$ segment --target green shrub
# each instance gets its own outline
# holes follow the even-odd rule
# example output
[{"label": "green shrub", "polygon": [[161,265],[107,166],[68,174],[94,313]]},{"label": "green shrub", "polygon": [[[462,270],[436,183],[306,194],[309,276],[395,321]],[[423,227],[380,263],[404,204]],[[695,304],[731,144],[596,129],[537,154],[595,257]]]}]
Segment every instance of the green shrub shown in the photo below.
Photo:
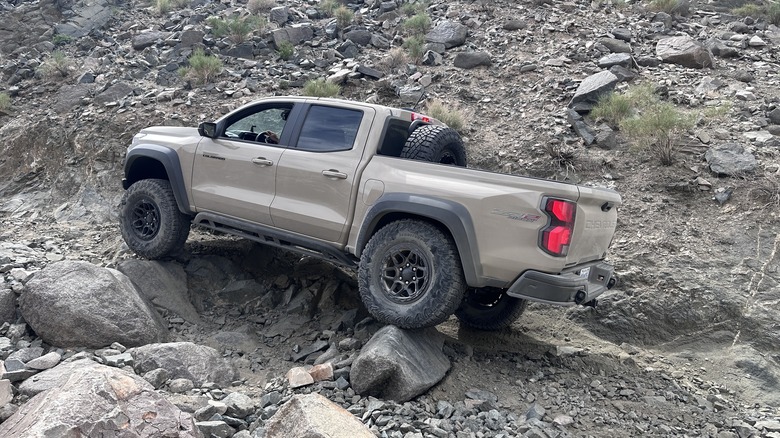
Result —
[{"label": "green shrub", "polygon": [[396,47],[391,49],[379,63],[381,69],[382,68],[387,72],[391,72],[398,68],[403,66],[407,64],[408,58],[406,54],[402,48]]},{"label": "green shrub", "polygon": [[197,84],[205,84],[210,82],[220,74],[222,70],[222,63],[216,56],[206,55],[202,49],[196,49],[188,59],[189,67],[185,67],[179,70],[181,75]]},{"label": "green shrub", "polygon": [[763,20],[776,25],[780,25],[780,1],[771,1],[766,5],[761,5],[752,3],[748,3],[738,8],[732,9],[732,13],[739,16],[745,17],[749,16],[757,20]]},{"label": "green shrub", "polygon": [[772,3],[767,7],[767,21],[777,26],[780,26],[780,1],[776,1]]},{"label": "green shrub", "polygon": [[590,114],[595,119],[602,119],[608,123],[611,127],[618,127],[624,119],[631,115],[632,109],[632,102],[630,97],[626,95],[614,93],[610,93],[601,97],[596,104]]},{"label": "green shrub", "polygon": [[64,45],[69,43],[73,40],[70,36],[62,34],[55,34],[52,39],[52,42],[55,46],[59,46]]},{"label": "green shrub", "polygon": [[403,24],[404,29],[412,35],[423,35],[428,32],[431,26],[431,21],[429,17],[426,13],[420,13],[406,20]]},{"label": "green shrub", "polygon": [[461,131],[464,127],[466,118],[461,110],[456,107],[450,107],[446,105],[438,99],[434,99],[426,105],[426,114],[441,121],[451,128],[457,131]]},{"label": "green shrub", "polygon": [[303,89],[303,95],[314,97],[333,97],[339,95],[341,90],[340,86],[336,84],[330,83],[323,79],[318,79],[316,80],[311,80],[306,82]]},{"label": "green shrub", "polygon": [[325,0],[320,3],[320,8],[323,14],[327,17],[332,17],[337,9],[343,5],[337,0]]},{"label": "green shrub", "polygon": [[10,109],[11,105],[11,100],[9,95],[5,93],[0,93],[0,112],[5,112]]},{"label": "green shrub", "polygon": [[407,53],[409,59],[416,63],[420,61],[424,52],[423,48],[424,46],[424,37],[417,35],[412,37],[408,38],[403,42],[403,46]]},{"label": "green shrub", "polygon": [[764,8],[756,4],[749,3],[737,8],[732,9],[732,13],[739,16],[745,17],[749,16],[755,18],[762,16],[764,12]]},{"label": "green shrub", "polygon": [[657,157],[663,165],[671,165],[674,161],[677,150],[677,143],[681,134],[694,126],[695,120],[691,115],[680,110],[669,102],[657,101],[644,109],[635,116],[624,119],[620,128],[641,148],[650,152]]},{"label": "green shrub", "polygon": [[354,19],[354,15],[353,11],[346,7],[342,5],[335,10],[333,14],[339,28],[344,28],[348,27],[352,23]]},{"label": "green shrub", "polygon": [[231,39],[234,43],[239,44],[245,41],[250,33],[256,30],[262,31],[267,23],[264,17],[256,17],[248,16],[246,17],[235,17],[228,19],[223,19],[216,17],[212,17],[207,20],[207,24],[212,28],[212,33],[216,38],[221,38],[226,36]]},{"label": "green shrub", "polygon": [[48,59],[43,62],[39,68],[39,72],[45,77],[51,78],[58,77],[65,77],[69,74],[73,64],[72,60],[62,51],[54,51]]},{"label": "green shrub", "polygon": [[687,15],[689,11],[689,3],[685,0],[652,0],[649,5],[649,10],[656,12],[665,12],[671,15]]},{"label": "green shrub", "polygon": [[257,14],[264,11],[268,11],[273,8],[276,4],[274,0],[249,0],[247,4],[248,10],[253,14]]},{"label": "green shrub", "polygon": [[416,2],[404,3],[401,8],[401,12],[407,16],[411,17],[425,12],[428,5],[427,1],[418,1]]},{"label": "green shrub", "polygon": [[283,41],[277,49],[277,53],[279,54],[280,58],[284,60],[288,60],[292,58],[295,52],[295,48],[293,44],[287,41]]}]

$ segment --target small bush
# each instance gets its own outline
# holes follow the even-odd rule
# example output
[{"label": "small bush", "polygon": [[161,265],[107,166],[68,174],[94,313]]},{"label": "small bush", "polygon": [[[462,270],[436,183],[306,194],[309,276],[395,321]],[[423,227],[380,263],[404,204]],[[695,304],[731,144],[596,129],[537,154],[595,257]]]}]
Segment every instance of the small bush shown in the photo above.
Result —
[{"label": "small bush", "polygon": [[624,119],[631,115],[632,109],[632,104],[631,97],[626,95],[614,93],[611,93],[600,98],[589,115],[595,119],[602,119],[614,128],[619,126]]},{"label": "small bush", "polygon": [[64,52],[60,51],[54,51],[48,59],[42,63],[39,69],[40,73],[45,77],[51,78],[58,77],[66,77],[70,72],[73,63],[71,59],[66,56]]},{"label": "small bush", "polygon": [[674,161],[677,150],[677,142],[681,134],[694,126],[695,120],[691,115],[679,110],[671,103],[657,101],[644,109],[636,116],[624,119],[620,128],[641,148],[649,151],[658,158],[663,165],[671,165]]},{"label": "small bush", "polygon": [[457,131],[461,131],[464,127],[466,118],[461,110],[456,107],[449,107],[439,100],[435,99],[426,105],[426,114],[441,121],[451,128]]},{"label": "small bush", "polygon": [[73,40],[70,36],[61,34],[57,34],[52,37],[52,42],[55,46],[59,46],[64,45],[69,43]]},{"label": "small bush", "polygon": [[777,26],[780,26],[780,2],[776,1],[772,3],[767,7],[767,21]]},{"label": "small bush", "polygon": [[248,10],[253,14],[257,14],[261,12],[268,11],[273,8],[276,4],[274,0],[249,0],[247,4]]},{"label": "small bush", "polygon": [[732,11],[733,14],[743,17],[747,17],[749,16],[755,18],[762,16],[764,12],[764,8],[756,4],[749,3],[734,9]]},{"label": "small bush", "polygon": [[745,17],[749,16],[757,20],[764,20],[770,23],[780,26],[780,1],[771,1],[766,5],[760,5],[752,3],[745,4],[741,7],[733,9],[732,13],[739,16]]},{"label": "small bush", "polygon": [[207,24],[212,28],[212,33],[216,38],[221,38],[226,36],[231,39],[234,43],[239,44],[245,41],[250,33],[256,30],[261,30],[265,28],[266,22],[262,17],[234,17],[228,20],[212,17],[207,20]]},{"label": "small bush", "polygon": [[303,95],[314,97],[333,97],[339,95],[341,90],[340,86],[336,84],[330,83],[323,79],[318,79],[316,80],[311,80],[306,82],[303,89]]},{"label": "small bush", "polygon": [[206,55],[202,49],[196,49],[188,59],[189,66],[178,70],[181,75],[197,84],[205,84],[210,82],[220,74],[222,70],[222,63],[216,56]]},{"label": "small bush", "polygon": [[278,55],[279,53],[280,58],[284,60],[288,60],[292,58],[294,54],[295,50],[294,45],[289,42],[285,41],[278,46],[277,51]]},{"label": "small bush", "polygon": [[689,12],[689,2],[686,0],[652,0],[649,5],[649,10],[656,12],[665,12],[671,15],[687,15]]},{"label": "small bush", "polygon": [[320,9],[325,17],[332,17],[337,9],[343,5],[337,0],[325,0],[320,3]]},{"label": "small bush", "polygon": [[11,100],[9,95],[5,93],[0,93],[0,112],[5,112],[10,109],[11,105]]},{"label": "small bush", "polygon": [[396,47],[389,51],[385,57],[379,62],[381,68],[388,72],[391,72],[398,68],[403,66],[407,64],[408,58],[406,54],[402,48]]},{"label": "small bush", "polygon": [[354,15],[353,11],[346,7],[342,5],[337,8],[334,12],[333,15],[336,20],[338,26],[343,29],[347,27],[352,23],[354,19]]},{"label": "small bush", "polygon": [[424,45],[424,38],[418,35],[406,39],[403,43],[403,46],[407,53],[409,59],[418,64],[424,53],[423,49]]},{"label": "small bush", "polygon": [[403,25],[404,29],[412,35],[423,35],[428,32],[431,26],[431,21],[428,15],[424,13],[420,13],[406,20]]},{"label": "small bush", "polygon": [[401,12],[407,16],[411,17],[425,12],[428,6],[427,1],[418,1],[414,2],[404,3],[401,8]]}]

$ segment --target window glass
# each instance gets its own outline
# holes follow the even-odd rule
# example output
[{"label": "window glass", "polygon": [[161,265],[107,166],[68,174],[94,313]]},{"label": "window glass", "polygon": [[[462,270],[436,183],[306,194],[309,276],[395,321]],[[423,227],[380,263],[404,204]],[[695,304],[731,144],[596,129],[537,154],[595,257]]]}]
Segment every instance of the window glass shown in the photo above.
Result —
[{"label": "window glass", "polygon": [[[291,107],[273,107],[271,108],[265,108],[247,115],[241,116],[238,119],[229,121],[225,131],[225,136],[231,138],[275,144],[282,135]],[[273,135],[268,134],[270,131]]]},{"label": "window glass", "polygon": [[298,140],[297,147],[301,149],[315,151],[331,151],[348,150],[352,148],[363,116],[363,111],[314,105],[309,109]]},{"label": "window glass", "polygon": [[391,119],[386,129],[385,136],[378,151],[379,155],[385,155],[397,157],[400,157],[402,150],[409,135],[408,133],[408,129],[411,124],[411,122],[398,119]]}]

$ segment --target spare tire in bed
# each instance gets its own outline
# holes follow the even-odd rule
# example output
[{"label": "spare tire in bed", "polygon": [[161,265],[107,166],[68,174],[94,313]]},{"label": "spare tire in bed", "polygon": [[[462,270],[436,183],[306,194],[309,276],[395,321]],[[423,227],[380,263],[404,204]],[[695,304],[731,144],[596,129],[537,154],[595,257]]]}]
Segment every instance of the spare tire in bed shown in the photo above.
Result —
[{"label": "spare tire in bed", "polygon": [[428,161],[465,167],[467,164],[465,147],[459,134],[454,130],[445,126],[435,125],[423,125],[412,132],[408,138],[401,152],[401,157],[411,159]]}]

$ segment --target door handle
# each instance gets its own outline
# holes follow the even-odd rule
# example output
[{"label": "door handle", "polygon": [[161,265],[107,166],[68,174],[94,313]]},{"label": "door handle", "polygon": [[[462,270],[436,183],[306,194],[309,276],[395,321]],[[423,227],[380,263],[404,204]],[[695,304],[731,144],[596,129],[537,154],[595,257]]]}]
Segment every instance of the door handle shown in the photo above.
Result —
[{"label": "door handle", "polygon": [[335,169],[331,169],[327,170],[323,170],[321,174],[329,178],[344,179],[345,179],[349,176],[345,173],[343,173]]},{"label": "door handle", "polygon": [[259,157],[251,159],[252,163],[263,166],[271,166],[274,164],[272,160],[269,160],[264,157]]}]

